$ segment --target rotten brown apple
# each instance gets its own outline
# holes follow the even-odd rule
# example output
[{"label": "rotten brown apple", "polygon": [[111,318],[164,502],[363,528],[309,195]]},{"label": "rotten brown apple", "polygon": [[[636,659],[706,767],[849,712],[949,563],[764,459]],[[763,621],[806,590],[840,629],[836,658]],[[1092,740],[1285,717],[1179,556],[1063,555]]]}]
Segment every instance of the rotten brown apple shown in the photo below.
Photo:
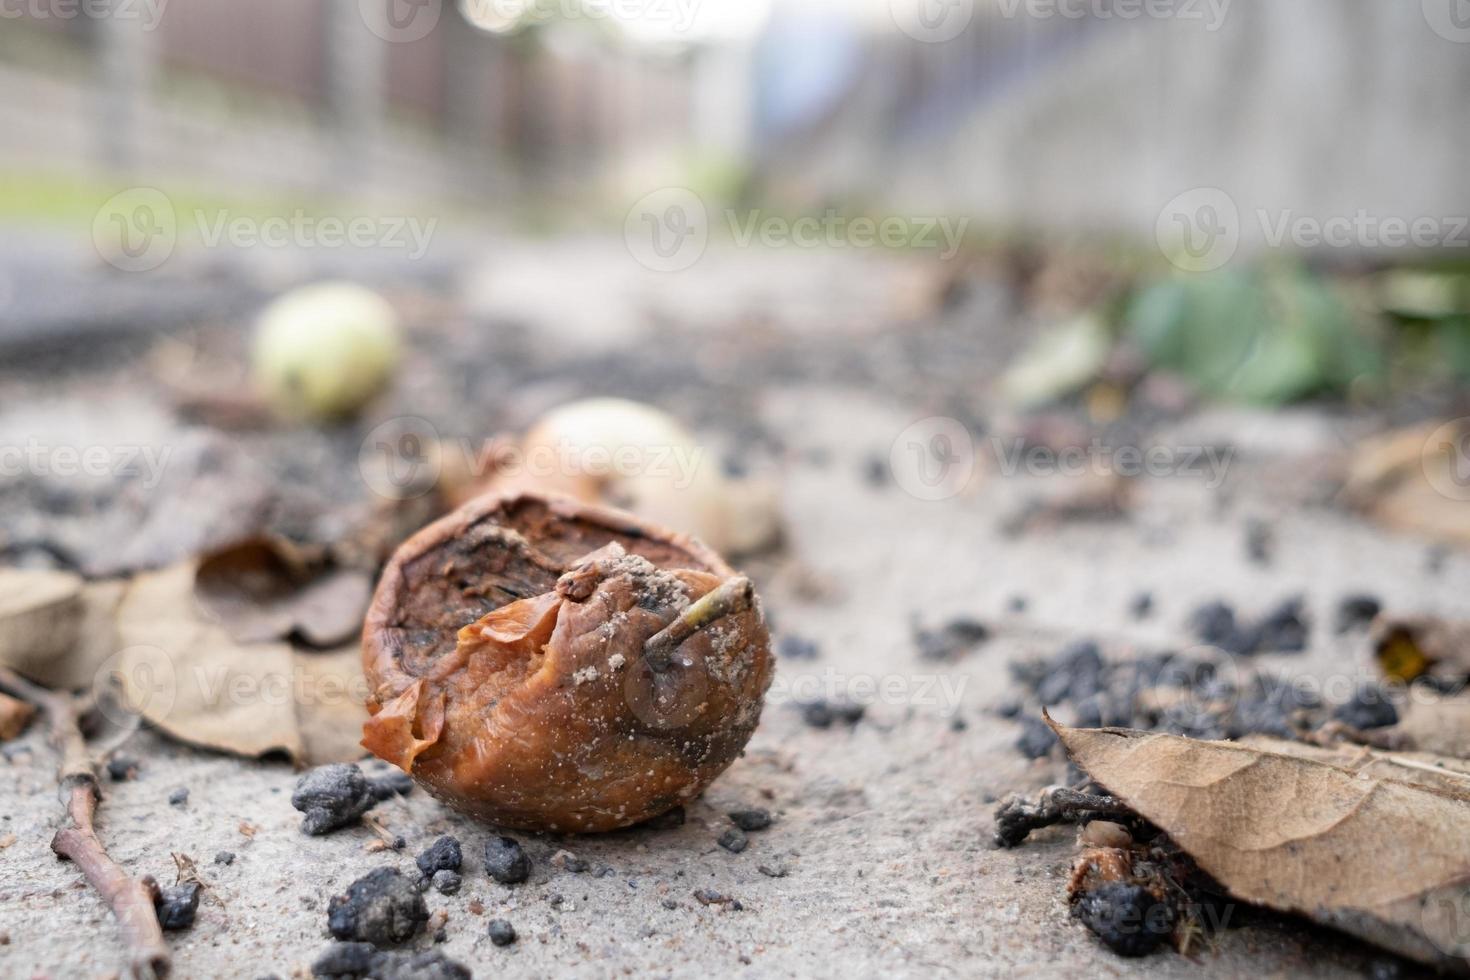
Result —
[{"label": "rotten brown apple", "polygon": [[399,548],[384,570],[364,625],[363,657],[370,690],[363,746],[409,773],[434,796],[457,808],[505,826],[536,830],[605,831],[638,823],[693,799],[739,755],[755,728],[773,667],[768,633],[750,583],[702,543],[628,514],[558,496],[520,493],[477,498],[422,530]]}]

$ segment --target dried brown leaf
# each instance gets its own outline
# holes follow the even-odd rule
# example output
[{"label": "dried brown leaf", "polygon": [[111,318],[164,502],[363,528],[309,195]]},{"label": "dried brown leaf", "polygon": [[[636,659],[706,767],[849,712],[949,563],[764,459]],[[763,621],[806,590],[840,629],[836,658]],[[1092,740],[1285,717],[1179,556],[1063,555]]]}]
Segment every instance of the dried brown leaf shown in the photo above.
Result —
[{"label": "dried brown leaf", "polygon": [[254,538],[204,556],[199,563],[194,587],[200,606],[216,617],[235,640],[245,643],[285,639],[295,636],[316,647],[332,647],[348,641],[359,632],[372,588],[372,578],[364,571],[331,567],[319,553],[276,537]]},{"label": "dried brown leaf", "polygon": [[123,685],[126,702],[161,730],[183,741],[250,757],[281,750],[296,758],[302,757],[302,741],[297,725],[293,689],[293,649],[285,642],[243,644],[201,611],[194,600],[195,563],[187,562],[136,577],[118,608],[117,630],[122,647],[115,670]]},{"label": "dried brown leaf", "polygon": [[1470,543],[1470,514],[1459,495],[1444,492],[1444,488],[1460,485],[1458,447],[1465,434],[1465,422],[1445,423],[1431,422],[1393,431],[1361,443],[1351,459],[1343,489],[1345,502],[1386,526],[1428,536],[1451,543]]},{"label": "dried brown leaf", "polygon": [[312,765],[356,761],[366,755],[361,743],[362,725],[367,716],[366,705],[367,686],[363,671],[360,644],[353,643],[331,652],[295,652],[296,673],[299,680],[296,710],[305,763]]},{"label": "dried brown leaf", "polygon": [[[1120,729],[1081,730],[1055,726],[1059,737],[1076,764],[1144,817],[1155,823],[1236,898],[1315,920],[1417,960],[1461,972],[1470,972],[1470,935],[1464,910],[1470,909],[1470,778],[1431,766],[1401,765],[1369,751],[1358,766],[1337,764],[1309,748],[1212,742]],[[1396,779],[1398,769],[1413,773]]]},{"label": "dried brown leaf", "polygon": [[55,664],[66,657],[76,640],[82,608],[81,593],[83,582],[79,576],[66,572],[12,569],[0,569],[0,665],[8,666],[35,682],[50,686],[55,678]]}]

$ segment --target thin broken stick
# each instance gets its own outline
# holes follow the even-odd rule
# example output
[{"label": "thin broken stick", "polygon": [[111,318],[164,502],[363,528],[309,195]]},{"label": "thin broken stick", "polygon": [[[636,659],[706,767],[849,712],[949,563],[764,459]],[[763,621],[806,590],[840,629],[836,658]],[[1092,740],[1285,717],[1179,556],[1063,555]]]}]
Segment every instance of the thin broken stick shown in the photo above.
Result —
[{"label": "thin broken stick", "polygon": [[171,953],[164,940],[155,909],[157,885],[151,877],[133,878],[107,854],[94,829],[93,821],[100,794],[96,764],[87,749],[74,697],[40,687],[5,668],[0,668],[0,688],[37,706],[47,718],[49,740],[60,756],[58,771],[60,798],[72,825],[57,830],[51,845],[56,855],[74,862],[111,910],[120,924],[128,954],[130,976],[141,979],[166,977],[171,967]]},{"label": "thin broken stick", "polygon": [[694,633],[717,620],[749,609],[753,601],[753,585],[746,576],[734,576],[719,585],[683,610],[670,624],[649,639],[644,646],[645,659],[652,670],[661,673],[671,668],[674,651]]}]

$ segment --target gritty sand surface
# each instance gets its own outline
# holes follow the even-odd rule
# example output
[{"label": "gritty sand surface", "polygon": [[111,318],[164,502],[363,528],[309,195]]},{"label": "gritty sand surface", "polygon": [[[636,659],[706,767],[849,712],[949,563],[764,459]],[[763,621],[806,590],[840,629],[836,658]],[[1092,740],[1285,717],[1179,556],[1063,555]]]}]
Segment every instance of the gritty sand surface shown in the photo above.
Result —
[{"label": "gritty sand surface", "polygon": [[[1371,676],[1361,638],[1335,636],[1329,626],[1335,601],[1347,591],[1371,590],[1397,609],[1454,613],[1470,589],[1470,561],[1455,554],[1430,571],[1425,542],[1391,535],[1313,500],[1314,459],[1343,449],[1347,429],[1311,410],[1279,422],[1242,412],[1216,412],[1186,422],[1240,447],[1222,488],[1190,476],[1142,479],[1129,517],[1006,534],[1001,525],[1044,480],[988,473],[963,496],[928,502],[864,475],[873,453],[885,457],[899,431],[935,408],[914,397],[837,379],[814,383],[771,379],[749,401],[762,426],[790,435],[781,471],[786,556],[749,563],[777,630],[817,640],[818,660],[783,661],[759,730],[746,753],[672,829],[557,838],[521,834],[535,865],[530,882],[507,888],[486,877],[479,854],[491,829],[460,817],[420,792],[380,804],[373,813],[409,843],[403,852],[367,850],[375,835],[365,826],[307,838],[289,801],[295,775],[287,764],[245,761],[182,747],[145,732],[127,750],[143,761],[137,780],[108,785],[99,833],[127,869],[173,881],[172,851],[194,857],[210,887],[192,930],[171,935],[178,977],[302,976],[327,943],[326,902],[361,874],[385,864],[412,872],[414,856],[441,833],[458,835],[467,854],[464,888],[452,898],[428,892],[429,908],[448,913],[443,950],[482,977],[1342,976],[1368,974],[1377,955],[1351,940],[1284,918],[1253,919],[1187,958],[1168,951],[1134,962],[1114,957],[1069,917],[1063,891],[1072,855],[1072,829],[1049,829],[1014,851],[991,847],[991,814],[1000,796],[1062,780],[1062,760],[1028,761],[1013,749],[1019,726],[989,710],[1011,692],[1006,663],[1087,635],[1102,640],[1109,656],[1189,644],[1184,622],[1193,605],[1220,596],[1253,613],[1297,592],[1305,595],[1316,625],[1308,654],[1273,662],[1323,676]],[[96,896],[47,846],[59,820],[52,757],[36,727],[0,763],[0,836],[16,835],[0,859],[0,976],[106,977],[119,969],[116,926]],[[963,613],[992,624],[995,637],[952,665],[921,661],[910,634],[913,617],[932,626]],[[805,726],[793,697],[866,690],[864,677],[885,693],[855,728]],[[730,808],[767,806],[777,819],[739,855],[715,846]],[[1243,527],[1254,516],[1274,525],[1275,559],[1264,567],[1246,559]],[[498,949],[485,936],[490,918],[509,918],[521,940]],[[740,900],[740,912],[698,904],[692,892],[708,887]],[[591,862],[587,873],[560,871],[548,859],[563,848]],[[1140,589],[1154,593],[1155,614],[1136,622],[1127,608]],[[183,807],[166,802],[177,786],[191,790]],[[982,468],[994,470],[994,454],[977,442]],[[212,863],[222,849],[238,855],[230,866]],[[1027,597],[1025,612],[1007,611],[1015,595]]]}]

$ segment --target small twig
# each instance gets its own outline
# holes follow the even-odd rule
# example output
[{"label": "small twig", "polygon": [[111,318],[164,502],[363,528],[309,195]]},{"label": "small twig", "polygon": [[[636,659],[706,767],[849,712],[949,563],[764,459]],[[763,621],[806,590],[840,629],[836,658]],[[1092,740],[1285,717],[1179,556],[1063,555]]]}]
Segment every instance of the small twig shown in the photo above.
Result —
[{"label": "small twig", "polygon": [[1017,796],[1008,797],[997,809],[994,818],[996,828],[995,839],[997,846],[1008,848],[1013,847],[1024,841],[1031,831],[1060,823],[1076,823],[1088,818],[1101,816],[1130,817],[1136,816],[1126,805],[1113,797],[1081,792],[1063,787],[1053,787],[1042,791],[1034,801]]},{"label": "small twig", "polygon": [[753,585],[745,576],[734,576],[689,605],[667,626],[648,640],[644,647],[645,659],[653,671],[662,673],[670,668],[675,650],[693,634],[711,623],[730,615],[746,611],[753,604]]},{"label": "small twig", "polygon": [[56,832],[51,845],[56,855],[74,862],[117,918],[128,950],[130,975],[139,979],[165,977],[171,968],[171,953],[164,941],[155,908],[158,886],[150,876],[135,880],[107,854],[94,829],[94,815],[101,795],[94,761],[87,749],[75,698],[37,686],[5,668],[0,668],[0,688],[37,706],[47,718],[49,740],[60,756],[58,775],[61,801],[72,824]]}]

